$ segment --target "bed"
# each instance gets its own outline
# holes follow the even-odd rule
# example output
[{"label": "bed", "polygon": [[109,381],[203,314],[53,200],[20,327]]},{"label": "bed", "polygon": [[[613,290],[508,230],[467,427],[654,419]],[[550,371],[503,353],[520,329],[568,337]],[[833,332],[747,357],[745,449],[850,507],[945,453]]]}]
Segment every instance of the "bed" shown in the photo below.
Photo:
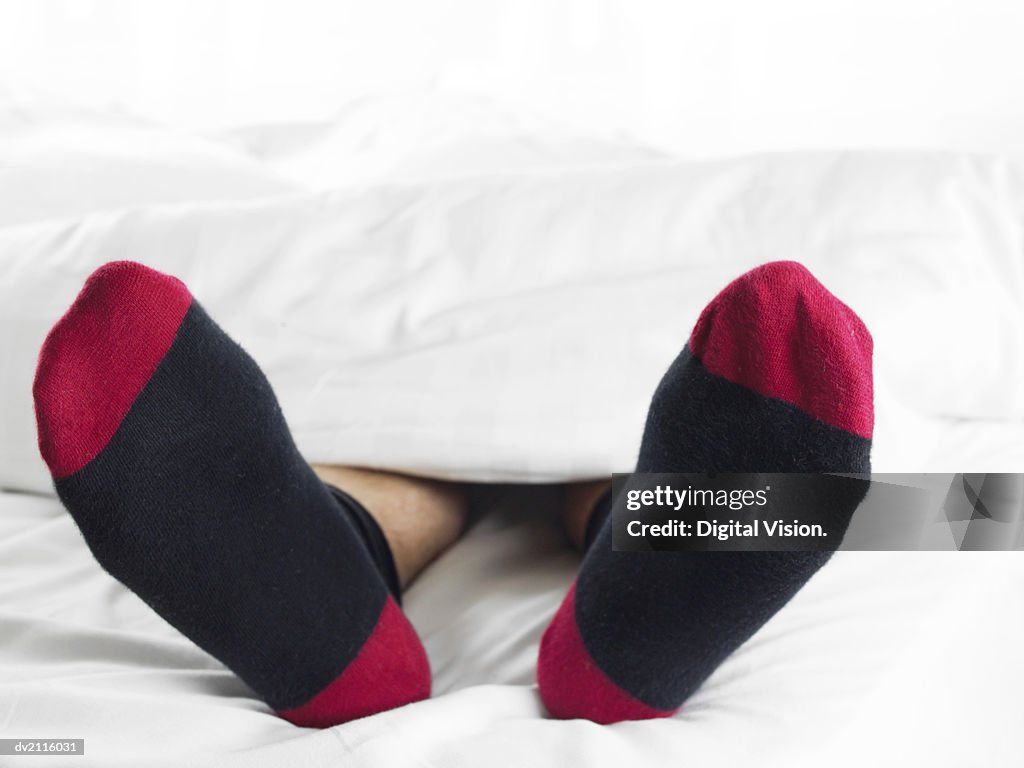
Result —
[{"label": "bed", "polygon": [[[538,145],[512,131],[498,142],[521,142],[516,167],[442,162],[443,175],[421,156],[387,172],[324,182],[324,157],[273,154],[274,144],[256,129],[219,138],[165,137],[156,126],[91,114],[11,121],[35,153],[10,151],[0,193],[24,204],[0,224],[0,640],[0,738],[86,738],[86,757],[38,761],[73,765],[690,765],[1008,764],[1018,761],[1024,661],[1017,648],[1024,625],[1024,565],[1018,553],[842,553],[763,629],[724,664],[674,719],[599,726],[547,719],[533,683],[537,642],[578,564],[555,523],[556,483],[631,469],[649,395],[703,306],[726,281],[757,263],[778,258],[799,259],[863,316],[876,337],[877,421],[874,462],[881,471],[1024,471],[1024,172],[1012,159],[952,153],[796,153],[688,163],[637,147],[586,145],[569,169],[533,161]],[[35,449],[30,384],[40,340],[95,265],[129,257],[183,277],[214,317],[253,354],[275,386],[301,449],[312,460],[386,467],[473,483],[473,520],[467,535],[412,586],[404,603],[429,652],[435,693],[428,701],[322,731],[299,729],[275,717],[233,675],[182,637],[96,565],[51,490]],[[96,145],[81,149],[69,177],[46,150],[83,120],[95,128]],[[32,191],[56,187],[64,194],[27,203]],[[76,184],[106,192],[75,197]]]}]

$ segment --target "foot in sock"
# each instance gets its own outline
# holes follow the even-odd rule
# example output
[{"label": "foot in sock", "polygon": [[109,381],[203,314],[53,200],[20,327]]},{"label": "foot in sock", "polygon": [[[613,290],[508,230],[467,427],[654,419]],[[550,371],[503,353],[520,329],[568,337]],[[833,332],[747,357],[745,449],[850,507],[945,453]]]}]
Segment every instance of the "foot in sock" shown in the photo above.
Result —
[{"label": "foot in sock", "polygon": [[397,604],[397,581],[388,546],[373,518],[350,496],[321,482],[297,452],[269,383],[252,359],[213,322],[180,281],[132,262],[107,264],[92,275],[71,308],[50,333],[41,352],[34,390],[41,451],[53,474],[56,489],[100,564],[191,640],[228,666],[279,714],[298,725],[324,727],[429,697],[430,672],[422,644]]},{"label": "foot in sock", "polygon": [[[833,296],[803,267],[789,261],[762,265],[731,283],[703,311],[688,343],[662,379],[650,406],[637,467],[637,472],[868,472],[873,413],[870,335],[856,314]],[[561,718],[585,718],[601,723],[671,716],[722,662],[774,615],[830,557],[828,552],[668,552],[647,554],[611,551],[610,492],[597,502],[588,525],[588,547],[580,572],[543,638],[538,663],[539,690],[551,715]],[[861,500],[864,490],[846,487],[836,495],[831,513],[845,525]]]}]

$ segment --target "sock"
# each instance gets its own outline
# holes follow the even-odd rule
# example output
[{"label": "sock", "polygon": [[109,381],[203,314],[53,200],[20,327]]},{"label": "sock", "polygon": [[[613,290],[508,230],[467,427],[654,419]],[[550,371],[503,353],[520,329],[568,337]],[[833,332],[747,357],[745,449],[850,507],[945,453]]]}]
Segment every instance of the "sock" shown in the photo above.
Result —
[{"label": "sock", "polygon": [[[652,399],[637,466],[637,472],[869,472],[870,439],[873,427],[872,340],[861,320],[797,263],[777,262],[754,269],[727,286],[702,313],[687,345],[665,374]],[[774,615],[830,557],[829,552],[675,552],[633,553],[612,551],[611,500],[608,494],[597,503],[589,528],[592,540],[576,579],[542,639],[538,665],[538,686],[549,713],[558,718],[585,718],[601,723],[671,716],[722,662]],[[865,493],[845,487],[834,495],[831,514],[846,525]]]},{"label": "sock", "polygon": [[34,389],[40,448],[54,478],[56,489],[99,563],[187,637],[230,668],[281,716],[298,725],[324,727],[429,697],[430,674],[424,648],[387,587],[390,580],[398,591],[389,549],[375,522],[353,498],[322,483],[297,451],[271,387],[253,360],[212,321],[180,281],[133,262],[114,262],[97,270],[43,344]]}]

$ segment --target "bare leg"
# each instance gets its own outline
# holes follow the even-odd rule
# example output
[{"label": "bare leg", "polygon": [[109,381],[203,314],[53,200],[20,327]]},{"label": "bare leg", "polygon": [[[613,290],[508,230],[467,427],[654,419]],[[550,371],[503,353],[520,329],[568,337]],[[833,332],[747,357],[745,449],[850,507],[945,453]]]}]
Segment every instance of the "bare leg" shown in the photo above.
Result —
[{"label": "bare leg", "polygon": [[462,532],[467,517],[467,505],[464,491],[458,484],[363,468],[329,465],[312,465],[320,479],[345,491],[362,504],[379,524],[390,547],[402,588],[408,586],[425,567],[458,539]]},{"label": "bare leg", "polygon": [[567,534],[575,547],[582,550],[584,546],[584,540],[587,524],[596,502],[611,485],[611,481],[603,479],[569,484],[565,486],[563,506],[563,520]]}]

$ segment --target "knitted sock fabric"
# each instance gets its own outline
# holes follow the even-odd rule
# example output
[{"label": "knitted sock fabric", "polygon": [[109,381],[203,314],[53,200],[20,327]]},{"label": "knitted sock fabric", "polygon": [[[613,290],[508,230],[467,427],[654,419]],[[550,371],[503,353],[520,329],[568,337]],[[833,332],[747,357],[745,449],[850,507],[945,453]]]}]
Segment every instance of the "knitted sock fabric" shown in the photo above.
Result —
[{"label": "knitted sock fabric", "polygon": [[387,588],[395,573],[386,542],[370,515],[351,497],[322,483],[297,451],[269,383],[252,359],[212,321],[180,281],[133,262],[114,262],[95,271],[68,312],[50,332],[41,352],[34,388],[40,448],[54,478],[57,491],[99,563],[177,629],[232,670],[280,715],[298,725],[324,727],[429,697],[430,673],[422,644]]},{"label": "knitted sock fabric", "polygon": [[[869,472],[870,439],[873,427],[872,340],[861,320],[797,263],[779,262],[762,266],[733,281],[704,310],[686,346],[664,376],[650,406],[637,468],[637,472]],[[589,529],[592,540],[579,573],[542,640],[538,666],[539,690],[551,715],[561,718],[585,718],[601,723],[671,716],[724,660],[776,613],[829,558],[829,552],[674,552],[634,553],[613,551],[609,497],[598,501]],[[863,497],[864,488],[836,490],[829,512],[845,526]]]}]

